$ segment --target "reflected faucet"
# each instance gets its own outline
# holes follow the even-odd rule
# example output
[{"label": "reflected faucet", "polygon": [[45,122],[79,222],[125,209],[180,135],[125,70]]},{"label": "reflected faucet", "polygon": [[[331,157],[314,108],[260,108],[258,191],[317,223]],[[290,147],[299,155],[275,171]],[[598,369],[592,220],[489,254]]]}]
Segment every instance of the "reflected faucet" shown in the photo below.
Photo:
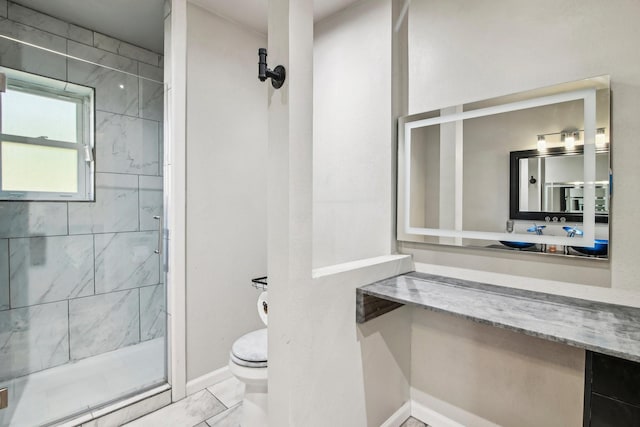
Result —
[{"label": "reflected faucet", "polygon": [[578,229],[576,224],[576,226],[571,227],[569,226],[564,226],[563,229],[564,230],[567,232],[567,237],[575,237],[576,235],[579,236],[583,235],[583,231]]},{"label": "reflected faucet", "polygon": [[527,231],[528,232],[535,232],[536,235],[543,235],[543,229],[547,227],[545,225],[541,225],[539,226],[535,223],[534,222],[533,226],[528,228]]}]

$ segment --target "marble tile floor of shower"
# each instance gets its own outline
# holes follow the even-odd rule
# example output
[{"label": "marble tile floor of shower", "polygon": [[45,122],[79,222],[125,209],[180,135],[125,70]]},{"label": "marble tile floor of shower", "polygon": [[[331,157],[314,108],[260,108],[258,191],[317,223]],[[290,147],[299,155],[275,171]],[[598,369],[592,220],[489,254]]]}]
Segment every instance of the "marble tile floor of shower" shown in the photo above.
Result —
[{"label": "marble tile floor of shower", "polygon": [[[184,399],[165,407],[125,425],[125,427],[239,427],[242,408],[243,384],[234,378],[230,378],[217,384],[190,395]],[[428,427],[427,425],[413,418],[409,418],[400,427]]]},{"label": "marble tile floor of shower", "polygon": [[165,338],[158,338],[145,342],[34,373],[8,381],[0,382],[0,387],[7,387],[9,392],[9,407],[0,411],[0,427],[30,427],[49,423],[75,413],[80,413],[114,399],[131,394],[160,383],[165,380]]}]

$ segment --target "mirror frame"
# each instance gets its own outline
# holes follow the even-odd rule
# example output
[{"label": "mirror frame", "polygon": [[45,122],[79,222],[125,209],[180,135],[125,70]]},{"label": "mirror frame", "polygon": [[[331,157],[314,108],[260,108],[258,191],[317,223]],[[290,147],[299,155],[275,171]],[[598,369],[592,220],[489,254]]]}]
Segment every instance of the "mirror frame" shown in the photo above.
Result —
[{"label": "mirror frame", "polygon": [[[513,102],[510,96],[495,98],[494,101],[504,99],[503,103],[495,104],[485,107],[433,117],[431,112],[412,115],[399,118],[398,127],[398,195],[397,239],[404,241],[417,241],[418,236],[446,237],[459,239],[502,240],[517,241],[541,244],[548,244],[591,247],[595,243],[595,145],[596,123],[596,90],[605,78],[609,85],[608,75],[582,81],[581,89],[573,90],[569,89],[552,95],[540,96],[537,89],[518,95],[526,98]],[[584,166],[583,173],[585,185],[584,192],[585,200],[582,225],[583,236],[569,237],[523,233],[489,232],[462,229],[462,224],[451,229],[412,227],[410,223],[411,201],[411,137],[412,129],[445,123],[462,122],[463,120],[554,104],[574,100],[584,100]],[[552,87],[545,89],[546,93],[554,93],[549,91]],[[568,84],[559,84],[560,88]]]},{"label": "mirror frame", "polygon": [[[549,148],[544,151],[534,150],[511,151],[510,156],[510,181],[509,204],[510,210],[509,215],[511,220],[530,220],[545,221],[545,217],[562,217],[569,222],[583,222],[583,214],[560,212],[534,211],[519,211],[520,189],[520,160],[528,158],[537,158],[561,156],[584,155],[584,150],[582,146],[577,146],[573,149],[569,150],[564,147],[559,147]],[[605,215],[595,212],[595,223],[608,223],[608,211]],[[604,147],[595,149],[595,154],[604,153],[609,153],[609,143]],[[611,173],[609,170],[609,180],[611,188]]]}]

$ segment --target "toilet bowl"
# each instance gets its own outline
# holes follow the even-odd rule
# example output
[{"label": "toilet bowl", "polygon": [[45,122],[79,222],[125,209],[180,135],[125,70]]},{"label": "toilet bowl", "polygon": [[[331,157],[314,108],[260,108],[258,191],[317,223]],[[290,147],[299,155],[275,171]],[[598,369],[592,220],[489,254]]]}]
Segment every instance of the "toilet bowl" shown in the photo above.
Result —
[{"label": "toilet bowl", "polygon": [[267,329],[263,328],[246,334],[235,341],[230,352],[229,369],[234,376],[245,385],[245,389],[242,404],[241,427],[261,427],[266,426],[268,421],[267,412]]}]

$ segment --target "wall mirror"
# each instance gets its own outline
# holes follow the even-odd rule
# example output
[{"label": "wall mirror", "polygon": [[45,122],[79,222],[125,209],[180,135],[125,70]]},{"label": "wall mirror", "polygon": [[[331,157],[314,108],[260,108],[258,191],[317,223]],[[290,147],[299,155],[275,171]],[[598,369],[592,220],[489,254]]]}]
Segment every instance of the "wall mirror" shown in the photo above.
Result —
[{"label": "wall mirror", "polygon": [[601,76],[399,118],[398,134],[398,240],[451,245],[527,251],[606,258],[608,251],[608,221],[611,192],[610,181],[610,93],[608,76]]}]

